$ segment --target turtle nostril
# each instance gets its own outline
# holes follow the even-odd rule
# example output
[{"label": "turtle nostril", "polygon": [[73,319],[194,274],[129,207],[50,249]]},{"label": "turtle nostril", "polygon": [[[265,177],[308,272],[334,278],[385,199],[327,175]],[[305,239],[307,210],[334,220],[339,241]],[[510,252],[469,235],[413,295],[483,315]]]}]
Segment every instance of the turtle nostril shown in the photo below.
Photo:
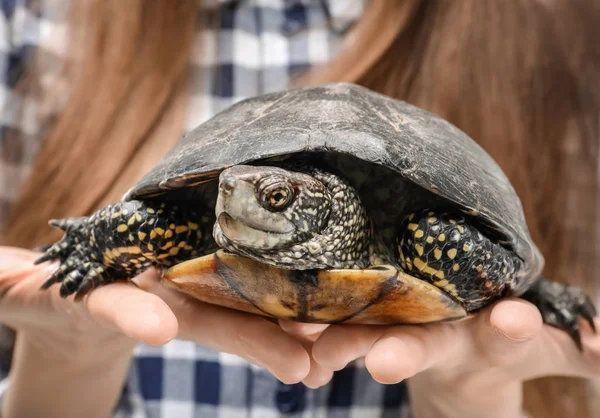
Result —
[{"label": "turtle nostril", "polygon": [[225,193],[230,194],[234,187],[234,183],[233,179],[223,179],[220,184],[220,190]]}]

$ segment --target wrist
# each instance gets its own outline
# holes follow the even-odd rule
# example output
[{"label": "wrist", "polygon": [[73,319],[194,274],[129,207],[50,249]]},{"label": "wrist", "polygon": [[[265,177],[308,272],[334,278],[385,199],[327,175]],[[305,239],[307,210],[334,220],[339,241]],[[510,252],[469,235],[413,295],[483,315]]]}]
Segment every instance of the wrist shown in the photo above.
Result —
[{"label": "wrist", "polygon": [[42,334],[35,332],[17,331],[17,342],[15,346],[15,353],[22,352],[40,359],[47,365],[53,365],[70,370],[99,368],[103,369],[113,363],[117,358],[129,359],[137,342],[127,337],[121,336],[114,336],[102,338],[79,337],[73,336],[62,336]]},{"label": "wrist", "polygon": [[488,418],[519,418],[523,416],[522,409],[522,381],[500,381],[490,378],[491,373],[487,375],[466,376],[448,381],[441,381],[428,376],[417,375],[408,380],[408,385],[413,412],[416,417],[463,418],[472,418],[484,416]]},{"label": "wrist", "polygon": [[132,348],[111,344],[92,347],[86,342],[60,353],[53,349],[49,350],[47,345],[38,338],[24,333],[18,333],[9,380],[8,390],[4,397],[2,412],[4,416],[36,416],[70,418],[85,416],[89,418],[104,418],[109,415],[111,410],[119,398],[131,360]]}]

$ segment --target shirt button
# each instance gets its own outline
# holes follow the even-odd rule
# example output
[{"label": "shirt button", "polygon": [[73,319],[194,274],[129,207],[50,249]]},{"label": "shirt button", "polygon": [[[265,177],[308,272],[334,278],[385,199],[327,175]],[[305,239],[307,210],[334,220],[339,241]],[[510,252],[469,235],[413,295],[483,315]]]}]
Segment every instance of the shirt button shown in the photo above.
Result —
[{"label": "shirt button", "polygon": [[279,386],[276,392],[275,398],[275,402],[279,411],[285,413],[291,413],[303,410],[305,405],[305,397],[306,387],[301,383],[290,385],[286,385],[280,382],[279,381]]}]

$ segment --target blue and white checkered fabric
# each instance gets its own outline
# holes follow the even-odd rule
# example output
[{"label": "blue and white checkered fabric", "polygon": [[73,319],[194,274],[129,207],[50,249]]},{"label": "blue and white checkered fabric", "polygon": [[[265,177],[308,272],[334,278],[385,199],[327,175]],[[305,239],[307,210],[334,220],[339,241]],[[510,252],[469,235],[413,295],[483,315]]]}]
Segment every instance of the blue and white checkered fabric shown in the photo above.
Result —
[{"label": "blue and white checkered fabric", "polygon": [[[317,390],[310,390],[301,385],[283,385],[263,369],[254,366],[235,356],[214,351],[190,342],[176,340],[162,347],[138,346],[115,417],[223,418],[232,417],[354,417],[358,418],[385,417],[408,417],[406,385],[380,385],[371,378],[361,363],[354,363],[336,374],[329,384]],[[336,51],[344,31],[361,15],[363,5],[361,0],[266,0],[242,1],[220,0],[211,7],[220,7],[220,26],[217,31],[198,30],[190,86],[191,99],[186,126],[189,130],[219,111],[244,98],[286,88],[295,74],[327,61]],[[0,0],[0,104],[3,108],[0,129],[0,223],[14,200],[19,186],[28,174],[42,139],[34,117],[41,104],[18,96],[13,89],[28,55],[38,48],[59,59],[64,52],[61,37],[65,38],[64,17],[55,11],[56,0],[51,7],[39,0]],[[6,104],[15,100],[26,100],[27,118],[19,123]],[[6,132],[16,129],[26,133],[17,144]],[[11,383],[6,378],[0,384],[1,389]]]}]

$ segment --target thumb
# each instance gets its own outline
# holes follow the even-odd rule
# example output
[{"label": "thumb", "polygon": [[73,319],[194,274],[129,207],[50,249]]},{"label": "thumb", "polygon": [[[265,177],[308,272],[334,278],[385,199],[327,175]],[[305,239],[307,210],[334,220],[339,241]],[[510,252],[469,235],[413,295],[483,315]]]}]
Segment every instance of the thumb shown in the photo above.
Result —
[{"label": "thumb", "polygon": [[524,300],[515,298],[507,298],[491,306],[478,319],[474,325],[479,328],[476,333],[478,349],[494,364],[503,365],[516,362],[526,354],[532,347],[531,341],[537,338],[542,331],[543,323],[542,317],[538,309],[532,304]]}]

